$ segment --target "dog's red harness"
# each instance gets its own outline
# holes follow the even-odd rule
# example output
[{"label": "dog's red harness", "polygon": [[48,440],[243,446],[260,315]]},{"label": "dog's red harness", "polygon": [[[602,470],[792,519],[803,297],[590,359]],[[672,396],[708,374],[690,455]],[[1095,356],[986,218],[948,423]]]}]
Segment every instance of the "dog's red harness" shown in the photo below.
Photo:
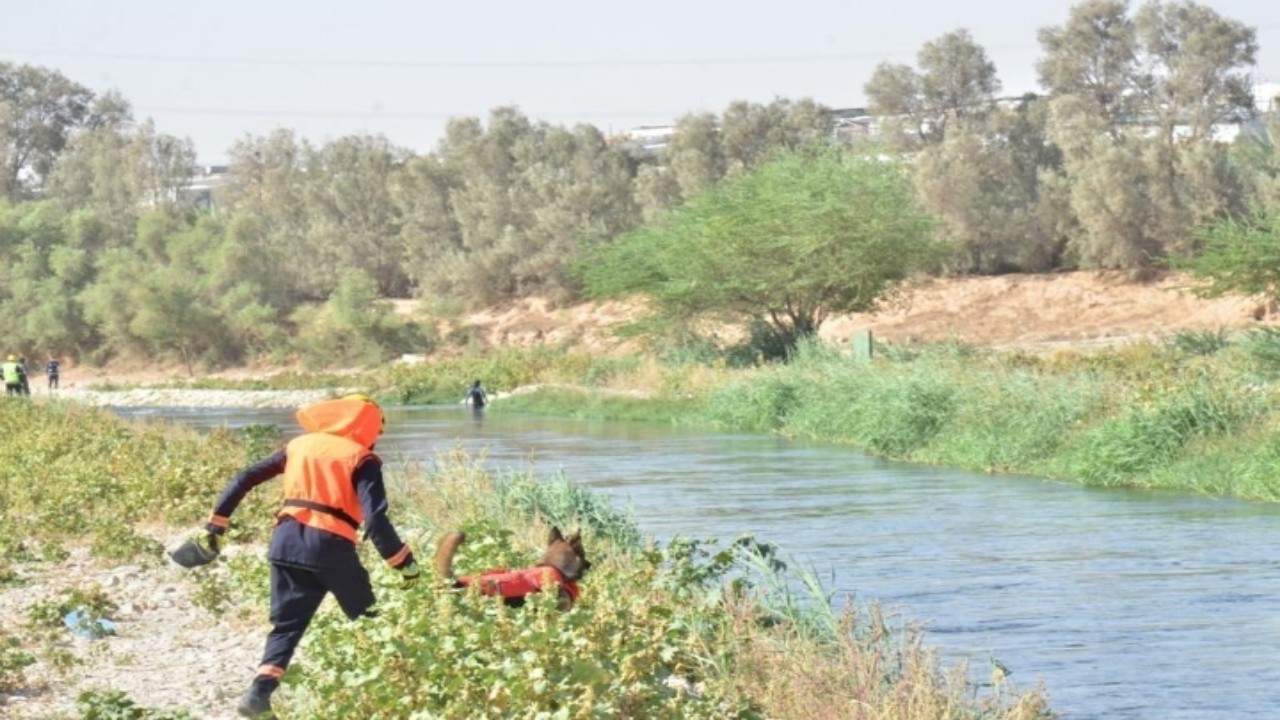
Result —
[{"label": "dog's red harness", "polygon": [[559,570],[550,566],[535,566],[522,570],[494,569],[475,576],[457,578],[458,584],[465,587],[477,583],[481,593],[487,596],[499,596],[505,599],[523,598],[531,594],[555,587],[566,591],[573,602],[577,602],[579,595],[579,589],[576,583],[567,581]]}]

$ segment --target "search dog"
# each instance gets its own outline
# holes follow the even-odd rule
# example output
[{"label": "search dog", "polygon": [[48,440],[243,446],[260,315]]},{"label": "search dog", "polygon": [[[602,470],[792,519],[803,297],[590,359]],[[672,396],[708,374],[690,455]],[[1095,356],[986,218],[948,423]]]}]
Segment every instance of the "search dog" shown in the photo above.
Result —
[{"label": "search dog", "polygon": [[489,570],[474,576],[454,577],[452,567],[455,554],[466,538],[465,533],[458,531],[447,534],[441,541],[436,551],[435,568],[438,575],[446,581],[452,581],[452,586],[459,589],[476,585],[481,593],[487,596],[501,597],[507,607],[521,607],[528,596],[538,592],[554,590],[558,593],[558,605],[561,610],[569,610],[580,596],[577,584],[592,565],[585,555],[580,532],[575,532],[566,538],[557,527],[552,527],[545,552],[537,563],[523,570],[511,570],[504,568]]}]

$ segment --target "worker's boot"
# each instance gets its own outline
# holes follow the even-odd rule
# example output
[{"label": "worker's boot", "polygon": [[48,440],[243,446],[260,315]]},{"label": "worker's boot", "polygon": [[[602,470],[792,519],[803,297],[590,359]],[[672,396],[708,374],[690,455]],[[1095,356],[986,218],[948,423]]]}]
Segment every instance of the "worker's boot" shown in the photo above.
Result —
[{"label": "worker's boot", "polygon": [[279,679],[258,674],[253,681],[250,687],[242,697],[237,706],[237,711],[240,716],[248,718],[273,718],[270,699],[272,694],[279,686]]}]

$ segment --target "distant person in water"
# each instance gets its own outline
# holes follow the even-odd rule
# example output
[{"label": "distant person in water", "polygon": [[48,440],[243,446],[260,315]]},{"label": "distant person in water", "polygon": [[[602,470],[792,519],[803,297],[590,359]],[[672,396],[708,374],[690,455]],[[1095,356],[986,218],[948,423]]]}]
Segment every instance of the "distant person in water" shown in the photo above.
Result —
[{"label": "distant person in water", "polygon": [[50,391],[59,387],[59,380],[60,364],[59,360],[51,356],[48,360],[46,364],[45,370],[48,382],[47,386]]},{"label": "distant person in water", "polygon": [[481,381],[477,378],[468,390],[466,395],[461,402],[464,404],[468,404],[477,409],[485,407],[488,403],[488,397],[486,392],[481,385]]}]

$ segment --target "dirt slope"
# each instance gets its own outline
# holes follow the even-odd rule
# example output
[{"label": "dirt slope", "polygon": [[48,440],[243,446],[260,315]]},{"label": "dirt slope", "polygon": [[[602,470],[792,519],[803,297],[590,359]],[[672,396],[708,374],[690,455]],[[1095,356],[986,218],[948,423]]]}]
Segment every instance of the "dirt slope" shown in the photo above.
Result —
[{"label": "dirt slope", "polygon": [[[1079,272],[1043,275],[1022,274],[926,281],[910,290],[898,303],[875,313],[830,317],[819,334],[828,341],[845,343],[856,330],[871,330],[877,339],[897,343],[953,340],[982,345],[1029,348],[1107,344],[1185,330],[1232,329],[1266,322],[1260,298],[1199,299],[1190,292],[1190,279],[1171,274],[1146,283],[1133,282],[1120,273]],[[601,352],[618,351],[617,342],[609,336],[609,327],[638,315],[637,306],[620,303],[556,308],[544,300],[524,300],[501,309],[472,314],[461,321],[479,330],[482,338],[491,345],[528,345],[569,341]]]},{"label": "dirt slope", "polygon": [[[1011,275],[926,281],[907,292],[900,302],[877,313],[830,317],[819,334],[829,342],[846,343],[856,330],[871,330],[878,341],[900,343],[954,340],[975,344],[1033,349],[1106,345],[1186,330],[1230,329],[1275,322],[1258,298],[1199,299],[1189,291],[1190,279],[1170,274],[1147,283],[1132,282],[1120,273],[1077,272],[1043,275]],[[487,311],[469,314],[441,328],[442,335],[460,332],[473,334],[482,346],[572,345],[600,353],[628,353],[635,348],[618,340],[610,329],[639,315],[642,309],[635,303],[612,302],[558,307],[545,299],[531,298]],[[63,368],[62,387],[84,387],[107,381],[132,384],[189,377],[183,368]],[[273,369],[238,368],[213,375],[238,379],[271,373]],[[395,301],[397,311],[410,315],[417,311],[417,301]],[[37,366],[36,385],[43,390],[43,379]]]}]

